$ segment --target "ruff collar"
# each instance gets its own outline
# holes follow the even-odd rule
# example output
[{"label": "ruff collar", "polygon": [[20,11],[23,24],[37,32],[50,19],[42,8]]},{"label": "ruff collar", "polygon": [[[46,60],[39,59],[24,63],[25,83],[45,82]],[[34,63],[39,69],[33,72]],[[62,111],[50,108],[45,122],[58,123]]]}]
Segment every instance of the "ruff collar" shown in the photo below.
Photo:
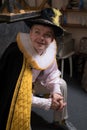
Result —
[{"label": "ruff collar", "polygon": [[40,56],[33,47],[31,43],[30,37],[28,33],[18,33],[17,38],[17,43],[19,47],[19,48],[26,58],[29,63],[33,68],[43,70],[49,67],[54,61],[56,57],[56,44],[55,40],[50,44],[46,50],[46,52]]}]

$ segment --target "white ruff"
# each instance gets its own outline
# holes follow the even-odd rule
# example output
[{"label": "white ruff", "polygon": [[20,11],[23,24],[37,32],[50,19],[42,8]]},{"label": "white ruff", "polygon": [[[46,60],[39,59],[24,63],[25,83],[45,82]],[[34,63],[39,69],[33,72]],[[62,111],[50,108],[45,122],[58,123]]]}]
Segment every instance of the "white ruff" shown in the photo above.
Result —
[{"label": "white ruff", "polygon": [[[26,58],[25,52],[26,52],[28,57],[29,56],[33,59],[31,60],[36,62],[36,64],[40,67],[38,68],[45,69],[51,65],[54,61],[54,60],[56,57],[56,44],[55,40],[50,44],[46,50],[46,52],[40,56],[33,47],[31,43],[31,41],[29,35],[30,34],[24,33],[19,33],[17,37],[20,39],[20,43],[19,45],[19,40],[17,41],[20,49],[24,54]],[[22,50],[21,48],[22,45]]]}]

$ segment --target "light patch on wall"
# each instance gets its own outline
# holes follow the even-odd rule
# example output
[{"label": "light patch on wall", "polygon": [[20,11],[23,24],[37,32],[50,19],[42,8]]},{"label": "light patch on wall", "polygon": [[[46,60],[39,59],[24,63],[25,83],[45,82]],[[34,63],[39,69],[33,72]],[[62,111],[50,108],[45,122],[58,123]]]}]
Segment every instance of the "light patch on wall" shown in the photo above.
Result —
[{"label": "light patch on wall", "polygon": [[62,8],[66,8],[67,4],[68,4],[68,0],[52,0],[52,7],[60,9]]}]

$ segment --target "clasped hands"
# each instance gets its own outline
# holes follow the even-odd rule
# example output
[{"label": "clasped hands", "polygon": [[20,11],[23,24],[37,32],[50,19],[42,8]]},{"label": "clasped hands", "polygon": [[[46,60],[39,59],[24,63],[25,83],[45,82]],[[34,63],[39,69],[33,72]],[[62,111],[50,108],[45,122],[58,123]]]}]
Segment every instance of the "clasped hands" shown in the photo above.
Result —
[{"label": "clasped hands", "polygon": [[51,105],[51,109],[57,110],[61,110],[66,106],[66,102],[64,102],[63,98],[64,100],[63,96],[57,93],[56,93],[52,95],[51,96],[52,101]]}]

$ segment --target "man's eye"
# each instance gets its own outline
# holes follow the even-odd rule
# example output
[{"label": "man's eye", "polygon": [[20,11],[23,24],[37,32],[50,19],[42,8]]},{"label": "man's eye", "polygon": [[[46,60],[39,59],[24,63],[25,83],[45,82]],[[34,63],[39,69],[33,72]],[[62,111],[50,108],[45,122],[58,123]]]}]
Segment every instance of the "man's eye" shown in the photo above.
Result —
[{"label": "man's eye", "polygon": [[37,34],[41,33],[39,31],[35,31],[36,35]]},{"label": "man's eye", "polygon": [[46,33],[45,38],[49,38],[53,36],[51,34],[47,34]]}]

